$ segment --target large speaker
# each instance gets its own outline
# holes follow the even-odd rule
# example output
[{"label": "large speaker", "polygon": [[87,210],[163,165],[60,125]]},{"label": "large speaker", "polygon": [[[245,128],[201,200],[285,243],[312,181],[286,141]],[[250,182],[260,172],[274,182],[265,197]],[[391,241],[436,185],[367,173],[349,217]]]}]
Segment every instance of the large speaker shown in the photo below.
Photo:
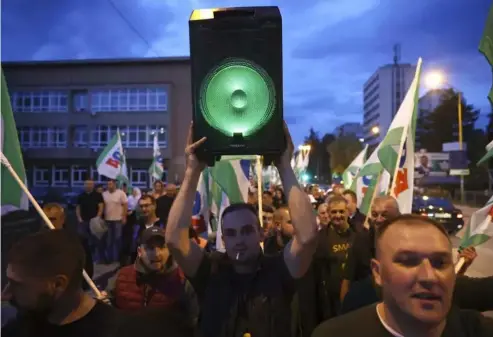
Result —
[{"label": "large speaker", "polygon": [[247,155],[258,154],[273,158],[282,153],[286,146],[283,127],[282,36],[282,18],[278,7],[244,7],[201,10],[194,10],[189,21],[194,132],[194,141],[207,136],[207,140],[197,153],[200,158],[207,161],[210,166],[223,155]]}]

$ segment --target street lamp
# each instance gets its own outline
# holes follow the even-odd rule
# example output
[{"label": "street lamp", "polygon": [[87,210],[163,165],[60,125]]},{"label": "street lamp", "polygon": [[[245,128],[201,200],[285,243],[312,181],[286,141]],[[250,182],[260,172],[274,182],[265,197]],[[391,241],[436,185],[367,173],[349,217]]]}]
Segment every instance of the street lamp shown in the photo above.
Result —
[{"label": "street lamp", "polygon": [[[445,76],[443,72],[438,71],[434,71],[427,74],[424,82],[426,86],[431,89],[436,89],[440,87],[445,85],[453,89],[453,86],[447,81]],[[458,100],[457,112],[458,118],[458,128],[459,146],[459,150],[462,151],[463,149],[463,138],[462,115],[461,92],[457,90]],[[460,176],[460,186],[461,202],[463,205],[465,201],[464,196],[465,193],[464,188],[464,176],[462,173]]]}]

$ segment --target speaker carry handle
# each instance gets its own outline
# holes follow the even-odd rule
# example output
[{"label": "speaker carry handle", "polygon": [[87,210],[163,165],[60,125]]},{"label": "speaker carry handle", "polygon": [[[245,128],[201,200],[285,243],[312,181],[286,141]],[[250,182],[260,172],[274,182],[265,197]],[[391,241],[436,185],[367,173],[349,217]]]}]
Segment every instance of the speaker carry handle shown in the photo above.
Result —
[{"label": "speaker carry handle", "polygon": [[251,9],[226,9],[228,10],[224,10],[214,11],[214,19],[232,18],[245,17],[252,17],[255,15],[255,11]]}]

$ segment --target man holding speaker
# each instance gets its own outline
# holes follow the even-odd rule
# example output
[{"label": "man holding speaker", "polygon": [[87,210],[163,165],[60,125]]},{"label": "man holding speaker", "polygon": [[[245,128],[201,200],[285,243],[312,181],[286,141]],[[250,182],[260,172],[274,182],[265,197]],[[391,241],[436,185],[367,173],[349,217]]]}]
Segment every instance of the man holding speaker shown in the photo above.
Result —
[{"label": "man holding speaker", "polygon": [[279,171],[285,191],[294,232],[293,238],[287,245],[282,254],[274,256],[264,256],[260,247],[261,237],[260,222],[256,210],[247,203],[233,204],[225,209],[222,216],[222,238],[226,250],[225,254],[206,254],[194,241],[189,239],[189,227],[195,195],[200,175],[205,165],[194,153],[206,140],[205,136],[193,144],[191,126],[186,151],[187,165],[184,181],[170,212],[166,234],[167,243],[172,254],[194,287],[200,299],[202,312],[199,324],[201,332],[205,337],[226,337],[241,336],[246,333],[256,336],[265,336],[288,337],[294,334],[290,325],[292,314],[291,304],[294,292],[294,280],[303,277],[309,267],[316,246],[314,240],[317,233],[316,219],[307,196],[300,187],[290,164],[294,147],[287,127],[284,123],[284,131],[287,142],[287,148],[277,160],[276,165]]}]

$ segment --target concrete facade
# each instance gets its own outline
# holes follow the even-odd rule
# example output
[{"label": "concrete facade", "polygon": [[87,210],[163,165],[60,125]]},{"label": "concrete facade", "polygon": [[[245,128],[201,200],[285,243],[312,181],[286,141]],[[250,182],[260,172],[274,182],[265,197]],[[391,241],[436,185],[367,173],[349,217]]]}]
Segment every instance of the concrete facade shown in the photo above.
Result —
[{"label": "concrete facade", "polygon": [[[192,119],[191,79],[189,58],[179,58],[132,59],[112,60],[82,60],[35,62],[11,62],[2,64],[11,98],[28,177],[33,187],[69,187],[80,186],[81,172],[92,175],[96,180],[101,180],[94,173],[96,160],[105,144],[118,127],[122,135],[122,140],[126,155],[130,179],[134,176],[138,186],[144,186],[143,171],[148,169],[152,160],[152,138],[155,131],[158,135],[168,182],[180,182],[183,178],[185,164],[184,150],[188,128]],[[68,168],[69,182],[55,183],[66,179],[55,179],[56,174],[66,176]],[[42,173],[51,168],[52,179],[45,179],[50,173]],[[74,179],[74,170],[78,170],[78,177]],[[124,140],[127,129],[128,139]],[[97,108],[95,99],[99,99]]]}]

